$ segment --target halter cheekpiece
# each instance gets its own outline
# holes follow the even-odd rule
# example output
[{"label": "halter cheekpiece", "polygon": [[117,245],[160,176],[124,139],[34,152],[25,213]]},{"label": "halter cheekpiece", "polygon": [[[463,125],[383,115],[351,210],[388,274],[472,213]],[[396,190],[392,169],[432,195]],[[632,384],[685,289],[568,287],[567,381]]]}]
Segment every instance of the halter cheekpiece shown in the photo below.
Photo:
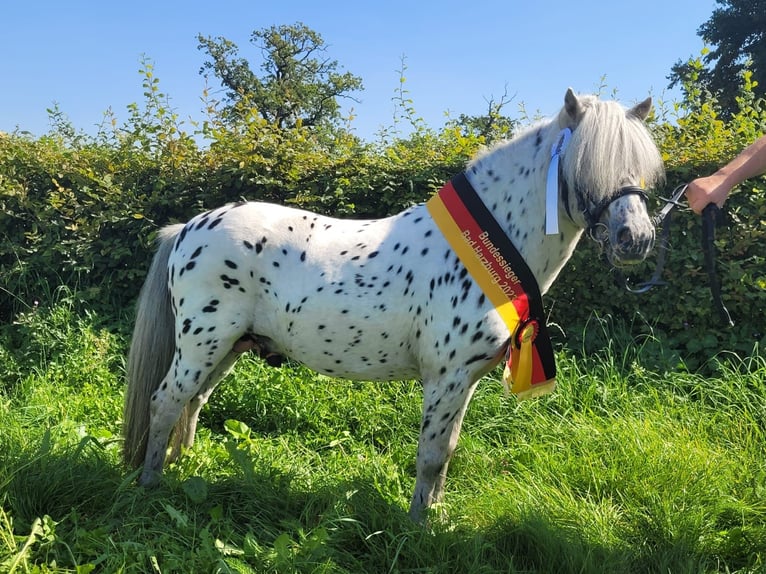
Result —
[{"label": "halter cheekpiece", "polygon": [[[615,194],[605,198],[594,207],[590,209],[586,206],[582,194],[578,193],[575,195],[578,205],[578,209],[584,216],[589,234],[593,232],[598,224],[604,211],[615,201],[627,195],[638,195],[645,203],[648,199],[648,195],[644,189],[638,186],[625,186],[617,190]],[[571,220],[572,216],[569,206],[568,197],[569,188],[565,180],[560,177],[561,192],[567,214]]]}]

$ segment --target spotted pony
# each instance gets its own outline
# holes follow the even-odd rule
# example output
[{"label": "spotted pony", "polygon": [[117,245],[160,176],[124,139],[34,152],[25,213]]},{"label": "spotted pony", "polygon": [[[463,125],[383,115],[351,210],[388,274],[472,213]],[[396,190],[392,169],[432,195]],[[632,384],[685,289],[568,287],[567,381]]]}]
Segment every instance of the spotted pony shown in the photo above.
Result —
[{"label": "spotted pony", "polygon": [[[139,299],[135,328],[128,359],[128,383],[124,414],[124,459],[130,467],[144,466],[138,483],[150,486],[160,478],[172,429],[176,432],[170,458],[192,445],[201,408],[243,351],[253,349],[274,366],[287,357],[333,377],[379,381],[421,378],[424,396],[410,516],[419,521],[427,507],[442,499],[448,464],[457,442],[466,408],[480,378],[498,364],[509,346],[510,335],[503,321],[446,241],[424,204],[413,206],[396,215],[377,220],[341,220],[275,204],[245,202],[223,206],[161,230],[158,248]],[[664,177],[662,160],[644,122],[651,108],[651,98],[627,109],[617,103],[569,91],[558,114],[485,151],[467,165],[465,176],[523,257],[544,294],[549,289],[586,229],[600,243],[613,266],[641,261],[652,248],[655,234],[642,189],[656,187]],[[560,158],[558,200],[559,232],[553,236],[544,233],[546,174],[556,140],[565,127],[571,130],[570,142]]]}]

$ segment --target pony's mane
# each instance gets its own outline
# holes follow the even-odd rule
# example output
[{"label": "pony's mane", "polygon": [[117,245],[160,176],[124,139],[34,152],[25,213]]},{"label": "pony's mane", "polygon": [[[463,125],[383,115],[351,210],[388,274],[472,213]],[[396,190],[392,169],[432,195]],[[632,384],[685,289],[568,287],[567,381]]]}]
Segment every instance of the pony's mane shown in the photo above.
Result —
[{"label": "pony's mane", "polygon": [[[562,166],[565,180],[576,185],[579,192],[596,202],[628,183],[643,181],[644,188],[650,189],[662,184],[665,176],[662,158],[643,120],[633,115],[617,102],[600,100],[594,96],[579,96],[583,109],[582,117],[574,130],[568,147],[563,156]],[[563,109],[560,118],[567,113]]]},{"label": "pony's mane", "polygon": [[509,150],[531,142],[539,142],[541,134],[547,153],[563,127],[573,126],[572,137],[562,157],[561,167],[566,181],[592,202],[597,203],[625,185],[642,183],[646,189],[656,188],[664,183],[665,176],[663,161],[652,137],[643,120],[615,101],[601,100],[595,95],[579,95],[578,100],[583,110],[576,124],[563,107],[557,116],[536,121],[516,132],[511,139],[497,142],[480,150],[468,164],[469,168],[478,165],[501,149]]}]

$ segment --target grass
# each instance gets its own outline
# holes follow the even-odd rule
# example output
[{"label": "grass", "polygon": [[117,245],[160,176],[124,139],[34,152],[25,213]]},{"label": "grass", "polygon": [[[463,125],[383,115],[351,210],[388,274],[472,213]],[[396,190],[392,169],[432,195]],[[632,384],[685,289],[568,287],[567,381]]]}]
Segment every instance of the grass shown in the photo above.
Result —
[{"label": "grass", "polygon": [[668,366],[658,340],[633,340],[614,326],[589,326],[604,330],[604,347],[591,354],[559,353],[559,389],[551,396],[522,403],[505,396],[495,375],[485,378],[473,399],[450,470],[445,503],[432,510],[428,528],[411,524],[406,513],[412,489],[421,397],[418,382],[366,383],[333,380],[292,364],[276,370],[246,357],[204,410],[197,445],[168,470],[159,489],[143,490],[119,464],[122,369],[126,336],[101,327],[96,317],[79,315],[65,301],[48,310],[31,311],[0,335],[0,499],[0,572],[292,572],[639,573],[766,572],[766,360],[756,351],[749,359],[712,362],[709,377]]}]

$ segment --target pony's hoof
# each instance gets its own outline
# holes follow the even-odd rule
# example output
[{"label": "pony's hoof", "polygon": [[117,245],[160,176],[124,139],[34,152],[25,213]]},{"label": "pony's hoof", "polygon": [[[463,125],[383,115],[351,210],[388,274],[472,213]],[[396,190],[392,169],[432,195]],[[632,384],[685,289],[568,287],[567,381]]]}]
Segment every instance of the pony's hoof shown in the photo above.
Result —
[{"label": "pony's hoof", "polygon": [[160,479],[160,474],[156,472],[152,471],[144,471],[141,475],[138,480],[138,485],[147,488],[152,488],[156,487],[159,483]]}]

